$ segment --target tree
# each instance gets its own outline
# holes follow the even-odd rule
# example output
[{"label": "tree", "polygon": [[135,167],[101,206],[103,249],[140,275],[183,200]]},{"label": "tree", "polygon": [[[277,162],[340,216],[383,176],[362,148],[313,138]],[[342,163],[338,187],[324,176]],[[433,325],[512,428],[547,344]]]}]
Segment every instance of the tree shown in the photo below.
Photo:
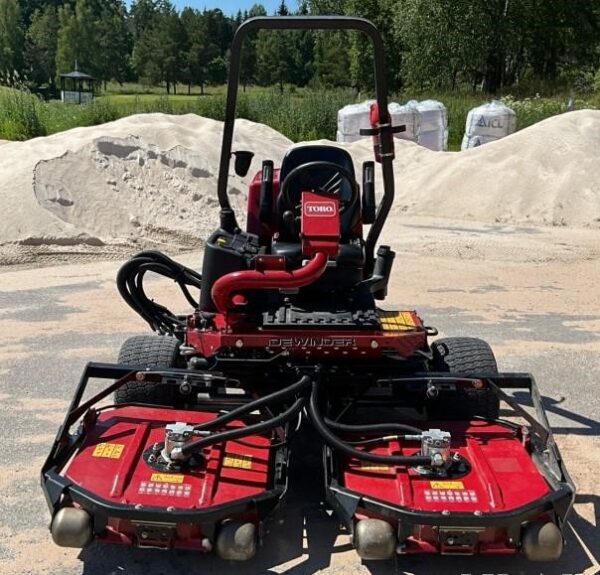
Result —
[{"label": "tree", "polygon": [[403,79],[408,85],[419,89],[430,88],[456,88],[461,76],[473,84],[480,80],[485,71],[489,48],[488,41],[490,37],[489,29],[493,21],[481,6],[486,0],[400,0],[399,11],[396,17],[396,29],[397,37],[402,39],[402,61]]},{"label": "tree", "polygon": [[28,79],[37,86],[48,84],[54,88],[56,75],[56,61],[57,39],[59,26],[57,8],[50,4],[41,9],[37,9],[32,16],[31,23],[27,32],[26,53],[26,59],[28,71]]},{"label": "tree", "polygon": [[[311,80],[313,76],[313,66],[315,39],[313,30],[300,30],[287,35],[288,41],[290,42],[291,71],[291,82],[299,86],[306,86]],[[296,14],[305,16],[309,14],[308,4],[305,0],[301,0]]]},{"label": "tree", "polygon": [[154,25],[157,12],[156,0],[133,0],[129,14],[129,22],[130,30],[135,42],[147,31],[151,29]]},{"label": "tree", "polygon": [[132,57],[132,64],[139,77],[151,84],[164,82],[169,95],[172,89],[176,94],[177,84],[182,76],[182,70],[185,66],[184,61],[184,56],[186,45],[186,37],[185,30],[177,12],[169,0],[159,0],[155,3],[144,0],[138,0],[135,5],[136,15],[134,19],[134,36],[135,40]]},{"label": "tree", "polygon": [[17,0],[0,0],[0,75],[11,76],[16,72],[21,75],[23,69],[24,37],[22,24],[20,7]]},{"label": "tree", "polygon": [[[260,30],[257,37],[256,46],[257,80],[259,84],[266,85],[278,84],[281,92],[283,93],[284,83],[290,80],[290,72],[293,68],[291,60],[291,50],[290,31]],[[282,0],[276,15],[283,16],[288,15],[287,7],[284,1]]]},{"label": "tree", "polygon": [[49,7],[53,7],[56,11],[60,6],[72,0],[19,0],[24,30],[28,29],[31,23],[33,16],[36,11],[42,11]]},{"label": "tree", "polygon": [[70,71],[77,64],[80,69],[98,78],[102,78],[102,70],[99,55],[101,48],[98,31],[95,20],[89,0],[77,0],[74,11],[68,4],[59,8],[59,22],[58,39],[56,55],[56,69],[58,74]]},{"label": "tree", "polygon": [[[248,84],[255,82],[257,75],[257,35],[253,33],[246,37],[242,50],[241,61],[240,79],[244,92]],[[245,12],[243,19],[260,16],[267,16],[266,10],[262,4],[254,4],[246,14]]]},{"label": "tree", "polygon": [[349,82],[349,73],[348,37],[347,33],[340,31],[329,31],[325,32],[320,32],[315,35],[313,70],[312,78],[315,84],[327,87],[335,87],[348,86]]},{"label": "tree", "polygon": [[121,0],[114,0],[110,2],[103,2],[100,12],[96,21],[96,29],[98,37],[99,50],[98,59],[98,77],[106,82],[113,79],[122,84],[129,75],[129,56],[132,46],[132,38],[128,27],[126,9]]}]

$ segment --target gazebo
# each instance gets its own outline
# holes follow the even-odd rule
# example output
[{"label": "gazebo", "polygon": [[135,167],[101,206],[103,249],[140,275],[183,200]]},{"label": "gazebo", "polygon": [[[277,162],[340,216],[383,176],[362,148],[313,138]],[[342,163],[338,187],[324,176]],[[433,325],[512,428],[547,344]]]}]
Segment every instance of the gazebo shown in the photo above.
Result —
[{"label": "gazebo", "polygon": [[61,94],[61,100],[64,102],[78,104],[89,102],[94,98],[95,78],[90,75],[78,70],[77,62],[74,71],[68,73],[60,74]]}]

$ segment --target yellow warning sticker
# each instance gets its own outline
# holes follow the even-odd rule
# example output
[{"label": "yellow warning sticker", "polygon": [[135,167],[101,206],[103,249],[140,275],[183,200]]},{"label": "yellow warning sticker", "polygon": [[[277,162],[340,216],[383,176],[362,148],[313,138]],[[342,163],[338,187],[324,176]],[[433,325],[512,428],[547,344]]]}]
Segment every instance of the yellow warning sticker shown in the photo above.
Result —
[{"label": "yellow warning sticker", "polygon": [[362,470],[377,472],[388,472],[391,467],[380,464],[373,462],[364,461],[360,461],[360,466]]},{"label": "yellow warning sticker", "polygon": [[226,467],[236,468],[243,469],[251,469],[252,465],[252,457],[248,455],[234,454],[226,454],[223,460],[223,466]]},{"label": "yellow warning sticker", "polygon": [[118,459],[120,458],[124,448],[124,444],[104,443],[100,443],[96,445],[92,454],[93,457],[101,457],[105,458]]},{"label": "yellow warning sticker", "polygon": [[413,330],[416,324],[412,314],[408,311],[389,311],[379,310],[378,315],[383,331],[408,331]]},{"label": "yellow warning sticker", "polygon": [[180,474],[157,473],[153,473],[150,478],[150,482],[158,482],[165,483],[182,484],[184,481],[184,475]]},{"label": "yellow warning sticker", "polygon": [[462,490],[464,489],[464,485],[462,481],[430,481],[430,485],[432,489],[451,489]]}]

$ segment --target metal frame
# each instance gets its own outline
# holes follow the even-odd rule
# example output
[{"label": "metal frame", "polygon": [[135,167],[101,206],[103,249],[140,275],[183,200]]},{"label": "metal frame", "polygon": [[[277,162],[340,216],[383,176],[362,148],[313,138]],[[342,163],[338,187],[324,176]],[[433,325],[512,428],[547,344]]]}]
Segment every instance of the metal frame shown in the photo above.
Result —
[{"label": "metal frame", "polygon": [[[565,520],[574,502],[575,496],[575,486],[564,465],[543,407],[538,387],[532,375],[524,373],[503,373],[492,376],[485,374],[465,377],[446,373],[428,373],[390,379],[391,385],[412,382],[448,383],[471,387],[482,382],[513,409],[516,414],[524,418],[531,425],[533,451],[532,458],[538,470],[548,482],[552,490],[549,494],[529,504],[510,511],[487,513],[477,516],[471,513],[453,512],[424,512],[401,506],[360,494],[341,485],[339,463],[335,453],[330,448],[324,447],[324,459],[326,499],[352,533],[354,526],[353,516],[358,509],[363,509],[387,519],[398,521],[408,529],[416,525],[432,525],[442,527],[506,527],[511,538],[516,542],[520,542],[520,531],[523,523],[537,518],[545,513],[552,513],[560,529],[564,528]],[[528,389],[536,417],[531,415],[513,398],[502,389]],[[511,421],[503,423],[514,425]]]},{"label": "metal frame", "polygon": [[379,113],[379,125],[375,127],[374,132],[379,138],[384,194],[383,198],[378,207],[375,220],[370,228],[365,244],[368,272],[372,271],[375,247],[394,200],[394,177],[392,165],[394,155],[393,148],[393,131],[388,109],[384,44],[380,33],[373,23],[363,18],[344,16],[279,16],[275,17],[257,17],[246,20],[238,28],[234,36],[231,50],[225,115],[218,181],[218,197],[221,208],[221,228],[233,234],[239,227],[228,199],[227,186],[231,156],[243,42],[249,33],[258,30],[354,30],[366,34],[372,42],[374,53],[374,69],[376,96]]},{"label": "metal frame", "polygon": [[[56,437],[51,451],[41,470],[41,487],[52,515],[64,504],[64,500],[75,502],[92,513],[95,533],[102,533],[110,516],[140,522],[173,524],[182,522],[199,523],[209,537],[213,537],[216,526],[221,520],[248,512],[255,512],[260,520],[273,511],[287,490],[287,473],[271,476],[271,488],[258,495],[241,499],[199,510],[168,510],[161,507],[150,507],[138,508],[134,505],[118,504],[106,500],[75,484],[59,473],[78,448],[84,436],[82,428],[72,435],[69,429],[88,413],[93,406],[127,382],[142,377],[146,379],[171,385],[178,381],[189,381],[191,377],[205,383],[219,381],[225,384],[228,379],[218,374],[196,373],[181,369],[172,369],[157,371],[146,371],[122,365],[90,362],[86,365],[69,408]],[[248,396],[235,395],[235,399],[229,401],[213,387],[206,386],[206,391],[212,394],[210,398],[198,404],[197,410],[208,407],[215,411],[226,405],[238,404],[251,400]],[[82,404],[81,402],[90,378],[118,380]],[[287,450],[284,445],[270,451],[272,462]]]}]

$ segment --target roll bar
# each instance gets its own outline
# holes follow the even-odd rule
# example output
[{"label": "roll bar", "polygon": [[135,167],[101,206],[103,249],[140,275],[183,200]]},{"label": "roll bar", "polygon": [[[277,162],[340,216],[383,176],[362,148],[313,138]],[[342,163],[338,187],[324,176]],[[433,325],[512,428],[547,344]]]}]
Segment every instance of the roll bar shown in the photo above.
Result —
[{"label": "roll bar", "polygon": [[384,196],[378,208],[375,220],[371,226],[365,245],[367,266],[372,270],[374,249],[394,199],[394,179],[392,166],[393,156],[393,141],[391,137],[391,123],[388,111],[387,91],[385,72],[385,57],[383,41],[380,33],[373,23],[363,18],[344,16],[277,16],[275,17],[257,17],[246,20],[238,28],[233,39],[231,51],[224,125],[218,181],[218,198],[221,209],[221,228],[232,233],[239,228],[227,194],[227,188],[232,146],[243,42],[249,33],[259,29],[280,30],[354,30],[366,34],[371,40],[374,51],[374,66],[376,97],[379,113],[380,154],[382,169]]}]

